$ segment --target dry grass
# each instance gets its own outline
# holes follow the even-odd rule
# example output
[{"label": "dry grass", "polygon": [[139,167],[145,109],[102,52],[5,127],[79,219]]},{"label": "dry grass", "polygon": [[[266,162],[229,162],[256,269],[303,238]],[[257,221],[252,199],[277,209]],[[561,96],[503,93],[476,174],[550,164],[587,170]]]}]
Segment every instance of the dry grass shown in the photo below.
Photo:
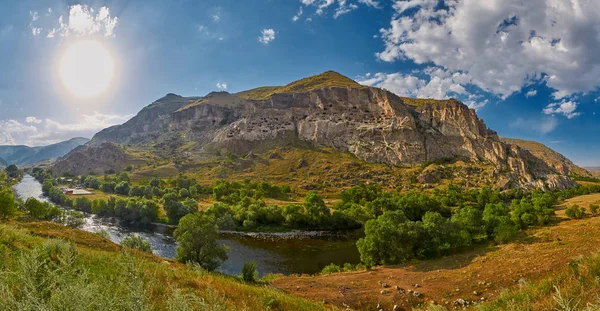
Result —
[{"label": "dry grass", "polygon": [[[505,288],[518,288],[520,283],[550,277],[563,270],[571,260],[580,256],[587,256],[598,251],[600,240],[600,217],[589,217],[582,220],[567,220],[559,209],[556,225],[532,229],[526,232],[514,243],[496,246],[492,244],[461,254],[433,260],[415,262],[402,267],[380,267],[370,271],[356,272],[310,277],[286,277],[273,281],[276,286],[290,293],[318,301],[325,300],[340,306],[347,304],[354,308],[363,309],[372,309],[377,303],[387,308],[396,305],[409,309],[433,301],[443,306],[459,298],[472,301],[479,301],[483,296],[487,301],[496,299]],[[390,294],[382,295],[380,282],[385,282],[391,286],[399,286],[404,289],[416,290],[424,295],[421,299],[409,294],[400,294],[393,289],[388,289]],[[578,202],[582,204],[600,199],[600,195],[573,198],[564,204],[569,205]],[[535,308],[514,310],[549,310]],[[553,298],[549,296],[543,299],[548,302]],[[415,288],[413,284],[420,284],[419,289]],[[475,290],[481,295],[473,295]]]},{"label": "dry grass", "polygon": [[265,100],[274,94],[280,93],[299,92],[310,91],[308,90],[332,87],[366,88],[366,86],[361,85],[351,79],[333,71],[328,71],[321,74],[302,79],[281,87],[263,87],[245,91],[235,94],[238,96],[246,99],[257,100]]}]

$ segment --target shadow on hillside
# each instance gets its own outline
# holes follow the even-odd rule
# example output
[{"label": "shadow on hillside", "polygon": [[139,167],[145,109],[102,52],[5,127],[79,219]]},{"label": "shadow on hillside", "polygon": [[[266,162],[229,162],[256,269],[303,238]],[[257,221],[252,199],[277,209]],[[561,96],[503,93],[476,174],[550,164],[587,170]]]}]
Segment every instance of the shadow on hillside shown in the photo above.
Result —
[{"label": "shadow on hillside", "polygon": [[480,245],[471,250],[434,259],[419,261],[412,264],[407,264],[404,268],[411,271],[422,272],[426,272],[438,270],[451,270],[463,268],[473,263],[478,258],[490,252],[496,251],[500,247],[490,244],[486,245]]}]

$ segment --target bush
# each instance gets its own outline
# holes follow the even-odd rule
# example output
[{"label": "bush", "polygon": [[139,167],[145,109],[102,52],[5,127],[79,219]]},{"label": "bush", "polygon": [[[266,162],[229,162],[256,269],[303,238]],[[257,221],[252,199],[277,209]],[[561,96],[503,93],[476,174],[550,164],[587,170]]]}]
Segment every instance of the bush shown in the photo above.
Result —
[{"label": "bush", "polygon": [[148,253],[152,253],[153,251],[150,242],[146,239],[137,234],[131,234],[129,235],[128,235],[121,241],[121,245],[125,247],[130,248],[137,249]]},{"label": "bush", "polygon": [[565,213],[569,218],[574,219],[581,219],[584,217],[585,213],[585,209],[582,207],[580,207],[576,204],[570,207],[565,210]]},{"label": "bush", "polygon": [[595,216],[597,216],[600,208],[600,206],[596,204],[590,204],[589,207],[590,213]]},{"label": "bush", "polygon": [[82,213],[76,211],[64,210],[63,210],[61,215],[59,219],[59,223],[74,228],[79,228],[85,223],[84,216]]},{"label": "bush", "polygon": [[338,265],[332,263],[328,265],[321,271],[321,274],[325,274],[323,275],[329,274],[342,272],[342,268]]},{"label": "bush", "polygon": [[130,190],[130,186],[128,182],[126,181],[122,181],[118,183],[115,188],[115,193],[123,195],[128,195]]},{"label": "bush", "polygon": [[253,283],[258,279],[258,275],[257,266],[256,262],[252,261],[246,261],[243,266],[241,271],[241,275],[242,279],[246,282]]},{"label": "bush", "polygon": [[76,210],[88,213],[92,213],[92,202],[87,198],[83,197],[79,197],[75,199],[73,207]]}]

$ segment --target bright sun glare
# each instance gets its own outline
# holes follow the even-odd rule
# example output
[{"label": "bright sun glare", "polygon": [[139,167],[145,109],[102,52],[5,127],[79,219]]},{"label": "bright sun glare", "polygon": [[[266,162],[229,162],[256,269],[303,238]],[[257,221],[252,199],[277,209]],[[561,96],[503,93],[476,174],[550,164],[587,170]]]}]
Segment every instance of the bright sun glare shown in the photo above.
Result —
[{"label": "bright sun glare", "polygon": [[113,59],[110,53],[100,42],[93,40],[84,40],[72,44],[66,50],[60,61],[60,78],[65,87],[73,94],[79,97],[93,97],[99,95],[107,89],[113,77],[114,71],[114,66]]}]

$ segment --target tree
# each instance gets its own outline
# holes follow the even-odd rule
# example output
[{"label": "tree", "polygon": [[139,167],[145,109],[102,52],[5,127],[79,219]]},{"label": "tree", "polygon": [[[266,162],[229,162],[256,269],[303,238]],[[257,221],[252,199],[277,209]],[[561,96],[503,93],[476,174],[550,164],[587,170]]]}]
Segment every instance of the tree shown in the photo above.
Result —
[{"label": "tree", "polygon": [[87,198],[83,197],[79,197],[75,199],[73,207],[76,210],[84,212],[91,213],[92,211],[92,202]]},{"label": "tree", "polygon": [[257,265],[255,261],[246,261],[243,266],[241,272],[242,279],[246,282],[253,283],[258,279],[258,276]]},{"label": "tree", "polygon": [[20,178],[23,176],[23,172],[14,164],[11,164],[5,168],[5,171],[8,177],[11,178]]},{"label": "tree", "polygon": [[140,250],[144,252],[151,253],[153,252],[151,245],[148,239],[146,239],[137,234],[129,234],[121,241],[121,245],[128,248],[131,248]]},{"label": "tree", "polygon": [[45,196],[48,196],[50,192],[50,191],[54,186],[51,180],[49,179],[45,179],[42,185],[42,191]]},{"label": "tree", "polygon": [[126,181],[122,181],[118,183],[115,188],[115,193],[123,195],[128,195],[130,190],[130,186],[128,182]]},{"label": "tree", "polygon": [[0,219],[6,219],[15,215],[17,211],[17,206],[14,199],[14,193],[9,189],[5,188],[0,190]]},{"label": "tree", "polygon": [[42,202],[34,198],[28,198],[24,205],[25,210],[28,211],[29,215],[32,217],[44,220],[51,220],[59,218],[61,214],[61,210],[57,207],[47,202]]},{"label": "tree", "polygon": [[85,180],[84,184],[86,188],[99,189],[101,184],[100,180],[95,176],[90,175],[86,177]]},{"label": "tree", "polygon": [[116,183],[114,182],[103,182],[101,185],[100,189],[104,192],[107,193],[114,193],[115,191]]},{"label": "tree", "polygon": [[181,262],[194,262],[206,269],[210,271],[214,270],[224,261],[228,258],[227,254],[228,248],[223,245],[219,245],[217,241],[218,237],[218,228],[214,218],[203,213],[197,212],[198,213],[189,214],[183,217],[179,222],[179,227],[173,232],[179,244],[177,248],[177,260]]},{"label": "tree", "polygon": [[414,222],[409,220],[402,211],[393,211],[384,213],[376,219],[367,221],[365,225],[365,237],[360,239],[357,243],[357,247],[359,251],[362,262],[369,265],[384,264],[398,264],[419,256],[419,249],[424,230],[422,222]]}]

